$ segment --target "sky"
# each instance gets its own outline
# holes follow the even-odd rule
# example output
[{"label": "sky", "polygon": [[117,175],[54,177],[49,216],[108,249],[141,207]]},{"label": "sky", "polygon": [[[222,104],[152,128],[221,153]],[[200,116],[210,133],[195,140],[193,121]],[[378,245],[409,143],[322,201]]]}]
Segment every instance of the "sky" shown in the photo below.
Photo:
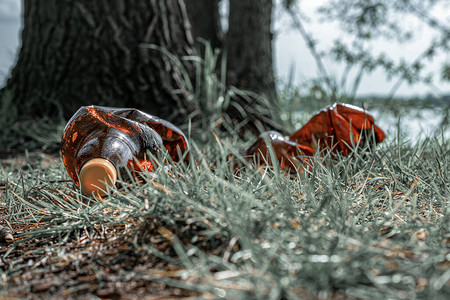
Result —
[{"label": "sky", "polygon": [[[276,33],[275,52],[277,75],[286,78],[292,65],[295,65],[295,82],[301,82],[313,78],[318,74],[314,59],[308,51],[305,43],[298,32],[292,28],[292,20],[278,9],[276,15],[274,29]],[[424,51],[431,40],[433,34],[432,30],[416,19],[412,18],[405,20],[398,20],[419,34],[409,43],[400,44],[385,40],[377,40],[372,49],[373,53],[387,52],[389,56],[397,60],[412,61]],[[309,20],[303,24],[307,32],[316,39],[318,50],[325,51],[330,48],[335,39],[349,40],[349,35],[340,29],[338,22],[326,22],[320,19],[320,15],[316,12],[318,7],[327,0],[301,0],[301,7],[303,14],[308,16]],[[384,73],[380,70],[363,78],[357,95],[387,95],[397,79],[388,82]],[[427,62],[426,73],[430,72],[437,73],[433,81],[440,94],[450,94],[450,83],[446,83],[440,80],[441,67],[446,63],[450,63],[450,53],[438,55],[432,62]],[[436,90],[422,84],[410,86],[403,82],[396,95],[402,96],[421,95],[433,94]],[[330,60],[325,60],[324,63],[329,76],[340,79],[345,67]],[[444,8],[445,4],[432,11],[433,16],[440,20],[444,24],[450,24],[450,9]]]},{"label": "sky", "polygon": [[[318,74],[315,62],[299,33],[292,27],[290,17],[281,12],[280,5],[276,5],[275,14],[275,22],[273,27],[274,35],[274,59],[276,75],[282,80],[287,80],[290,70],[294,70],[294,82],[298,85],[303,86]],[[5,81],[14,63],[16,53],[20,44],[21,14],[21,0],[0,0],[0,86]],[[329,49],[335,39],[348,39],[348,35],[343,32],[335,22],[323,22],[316,13],[317,7],[327,0],[302,0],[301,5],[302,11],[310,18],[304,24],[306,31],[316,38],[318,50],[324,50]],[[420,35],[409,44],[398,44],[387,41],[379,40],[373,47],[374,54],[386,50],[394,59],[404,59],[411,62],[425,48],[433,34],[428,28],[416,20],[410,19],[408,26],[412,26]],[[427,64],[427,72],[433,72],[437,74],[434,79],[435,88],[431,88],[423,84],[418,84],[411,86],[403,83],[396,95],[401,96],[450,94],[450,83],[442,82],[439,77],[441,66],[445,63],[450,63],[450,54],[446,52]],[[388,94],[394,84],[394,81],[388,81],[382,71],[377,71],[363,78],[358,92],[358,96],[371,95],[383,96]],[[339,80],[344,68],[345,67],[330,60],[324,60],[328,74]],[[436,17],[442,20],[443,24],[450,24],[450,9],[444,9],[440,7],[433,12]]]},{"label": "sky", "polygon": [[19,31],[21,24],[20,16],[21,14],[20,0],[0,0],[0,86],[9,72],[9,70],[14,61],[15,56],[19,43]]}]

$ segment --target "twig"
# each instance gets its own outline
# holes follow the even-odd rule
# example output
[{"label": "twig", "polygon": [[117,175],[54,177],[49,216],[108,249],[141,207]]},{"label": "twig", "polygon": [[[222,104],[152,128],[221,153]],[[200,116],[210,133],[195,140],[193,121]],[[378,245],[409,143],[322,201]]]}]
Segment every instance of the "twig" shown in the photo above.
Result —
[{"label": "twig", "polygon": [[323,64],[321,56],[319,52],[317,51],[316,46],[312,38],[307,32],[304,27],[300,18],[293,9],[287,9],[288,12],[291,18],[296,29],[298,30],[305,42],[316,63],[316,65],[320,74],[324,79],[329,89],[332,90],[333,88],[331,83],[326,69],[324,64]]}]

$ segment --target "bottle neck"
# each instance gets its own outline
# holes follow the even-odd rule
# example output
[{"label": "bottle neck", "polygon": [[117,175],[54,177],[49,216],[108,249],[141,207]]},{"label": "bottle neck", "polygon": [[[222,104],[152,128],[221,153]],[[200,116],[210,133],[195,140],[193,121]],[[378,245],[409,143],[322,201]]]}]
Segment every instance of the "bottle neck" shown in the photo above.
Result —
[{"label": "bottle neck", "polygon": [[134,149],[133,144],[129,142],[124,138],[119,136],[99,135],[87,141],[79,150],[77,156],[77,171],[80,172],[82,166],[89,160],[93,158],[102,158],[107,160],[113,164],[117,171],[123,175],[127,174],[126,169],[128,165],[132,164],[134,155],[136,154],[136,149]]}]

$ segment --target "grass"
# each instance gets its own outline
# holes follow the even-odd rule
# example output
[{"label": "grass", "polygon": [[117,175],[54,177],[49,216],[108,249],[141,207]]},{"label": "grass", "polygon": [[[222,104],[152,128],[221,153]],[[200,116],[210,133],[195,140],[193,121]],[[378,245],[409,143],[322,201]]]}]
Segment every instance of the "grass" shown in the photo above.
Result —
[{"label": "grass", "polygon": [[[341,157],[334,161],[328,156],[317,156],[303,175],[291,177],[274,168],[247,168],[236,175],[227,162],[227,155],[243,145],[232,139],[218,139],[212,133],[199,150],[194,139],[190,165],[176,166],[170,173],[160,169],[151,176],[145,173],[139,182],[129,182],[109,191],[109,196],[101,201],[92,200],[80,194],[68,177],[58,156],[34,153],[2,162],[0,180],[2,226],[10,226],[15,230],[16,243],[1,248],[0,274],[4,296],[69,297],[84,297],[89,294],[101,297],[156,295],[168,297],[191,297],[241,299],[445,299],[450,293],[449,241],[449,141],[436,138],[423,141],[414,145],[389,141],[378,149],[379,158],[374,155]],[[209,168],[214,160],[216,168]]]},{"label": "grass", "polygon": [[21,105],[25,111],[31,111],[29,104],[22,104],[15,101],[10,92],[0,92],[0,126],[2,129],[0,132],[0,157],[7,156],[13,154],[22,153],[27,149],[38,149],[44,152],[56,152],[60,147],[60,141],[61,133],[64,128],[65,124],[62,114],[61,107],[55,103],[55,111],[57,111],[59,117],[55,119],[39,119],[33,118],[28,115],[23,115],[18,112],[17,106]]}]

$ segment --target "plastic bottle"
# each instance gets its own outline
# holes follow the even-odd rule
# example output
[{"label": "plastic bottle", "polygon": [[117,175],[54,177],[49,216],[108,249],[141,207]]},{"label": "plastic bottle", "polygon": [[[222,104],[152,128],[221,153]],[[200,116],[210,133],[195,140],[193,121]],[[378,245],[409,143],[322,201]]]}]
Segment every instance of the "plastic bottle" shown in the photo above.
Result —
[{"label": "plastic bottle", "polygon": [[[152,171],[154,167],[151,161],[147,159],[147,151],[155,155],[161,149],[166,149],[174,162],[181,161],[180,155],[190,150],[186,138],[181,130],[169,122],[135,109],[129,108],[113,108],[98,106],[82,106],[71,118],[65,128],[62,139],[62,154],[64,165],[69,175],[85,194],[104,196],[108,185],[114,186],[119,175],[126,179],[130,173],[143,171]],[[186,153],[184,160],[188,158]]]},{"label": "plastic bottle", "polygon": [[[256,159],[259,164],[271,164],[270,159],[270,147],[278,161],[281,169],[294,173],[298,170],[302,173],[301,165],[307,165],[309,160],[305,156],[314,156],[316,152],[325,150],[323,153],[330,151],[334,154],[340,153],[340,155],[347,156],[351,154],[355,151],[355,145],[358,145],[360,150],[364,149],[366,145],[375,145],[383,141],[385,137],[383,130],[376,125],[373,117],[367,113],[365,109],[352,105],[343,103],[336,103],[330,106],[325,107],[317,113],[300,129],[289,136],[283,136],[281,133],[274,131],[263,132],[258,138],[256,142],[246,149],[240,151],[240,154],[251,163]],[[237,167],[241,168],[240,164],[236,164]]]}]

